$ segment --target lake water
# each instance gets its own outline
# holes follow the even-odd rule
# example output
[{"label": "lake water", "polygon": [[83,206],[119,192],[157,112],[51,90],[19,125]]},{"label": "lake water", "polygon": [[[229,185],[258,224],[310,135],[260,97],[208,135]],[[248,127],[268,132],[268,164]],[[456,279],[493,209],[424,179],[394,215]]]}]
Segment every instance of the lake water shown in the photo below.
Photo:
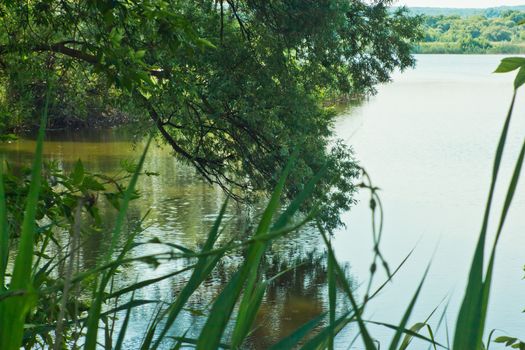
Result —
[{"label": "lake water", "polygon": [[[450,297],[448,323],[452,332],[479,232],[488,190],[495,149],[512,94],[513,74],[502,75],[492,74],[503,56],[475,56],[429,55],[418,57],[417,69],[393,76],[394,83],[380,87],[377,95],[361,106],[340,117],[337,126],[338,134],[354,147],[357,157],[380,188],[385,211],[385,224],[382,250],[391,266],[397,264],[415,247],[413,254],[394,280],[370,306],[366,316],[397,325],[430,261],[431,268],[411,321],[423,321],[444,297]],[[525,316],[522,311],[525,307],[525,287],[523,267],[525,263],[525,181],[521,181],[498,248],[487,326],[488,330],[496,328],[515,336],[523,335]],[[358,284],[366,281],[371,257],[370,217],[366,195],[359,205],[344,217],[348,227],[337,234],[338,255],[341,260],[351,262],[352,272]],[[524,137],[525,123],[524,92],[520,91],[503,162],[490,232],[494,233],[505,191]],[[393,337],[391,331],[376,326],[372,333],[382,342]],[[440,313],[433,318],[436,325]]]},{"label": "lake water", "polygon": [[[450,298],[447,323],[452,331],[481,222],[496,144],[512,93],[512,75],[491,75],[502,56],[419,56],[416,69],[394,74],[393,82],[379,87],[377,95],[341,114],[335,125],[338,136],[354,147],[357,159],[380,188],[385,211],[385,225],[381,249],[391,266],[396,266],[414,247],[414,252],[393,281],[369,306],[366,318],[397,324],[430,261],[431,268],[411,321],[422,321],[445,298]],[[145,177],[140,181],[141,199],[131,207],[130,217],[139,218],[151,208],[147,229],[140,238],[143,242],[155,237],[165,241],[195,247],[199,245],[218,212],[225,196],[218,190],[201,181],[192,169],[174,161],[168,149],[154,148],[147,158],[145,169],[161,173],[159,177]],[[271,259],[276,270],[295,261],[306,261],[293,274],[281,279],[268,291],[258,323],[259,327],[247,347],[261,349],[326,309],[326,278],[323,252],[314,250],[319,242],[315,232],[305,232],[301,239],[292,239],[273,247]],[[518,336],[525,325],[524,274],[525,254],[521,253],[525,242],[525,184],[520,184],[498,251],[487,329],[497,328]],[[82,158],[88,170],[109,173],[116,172],[122,159],[137,159],[141,144],[136,151],[118,132],[90,132],[49,135],[45,148],[46,158],[55,160],[68,170],[76,159]],[[360,296],[366,283],[372,255],[371,225],[367,194],[363,193],[357,206],[343,217],[347,227],[336,232],[335,245],[338,259],[347,264]],[[503,195],[523,137],[525,126],[524,98],[520,93],[505,155],[491,228],[493,232]],[[195,311],[204,309],[241,259],[240,252],[230,256],[190,302]],[[125,270],[118,283],[124,286],[140,279],[157,277],[180,268],[185,262],[162,264],[157,270],[142,265]],[[175,278],[145,289],[138,298],[170,300],[181,289],[181,280]],[[25,162],[31,158],[35,142],[23,139],[0,148],[11,162]],[[129,348],[140,341],[140,334],[154,311],[145,305],[134,311]],[[104,249],[104,237],[93,237],[82,250],[84,264],[89,266]],[[191,328],[189,335],[197,335],[202,319],[198,312],[188,311],[178,322],[176,333]],[[246,223],[239,208],[232,207],[228,214],[232,219],[231,234],[241,231]],[[393,333],[380,327],[371,327],[372,335],[385,345]],[[346,349],[353,335],[351,327],[338,337],[338,348]],[[160,248],[151,246],[139,254],[156,252]],[[386,278],[381,272],[376,279],[376,286]],[[362,349],[357,342],[353,348]]]}]

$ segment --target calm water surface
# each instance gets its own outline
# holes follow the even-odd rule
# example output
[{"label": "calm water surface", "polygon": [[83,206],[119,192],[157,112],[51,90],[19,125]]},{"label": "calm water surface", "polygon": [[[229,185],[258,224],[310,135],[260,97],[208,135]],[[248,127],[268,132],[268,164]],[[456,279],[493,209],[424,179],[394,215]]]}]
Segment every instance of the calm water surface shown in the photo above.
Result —
[{"label": "calm water surface", "polygon": [[[385,208],[385,225],[382,249],[391,266],[397,265],[415,246],[414,253],[394,280],[367,310],[367,317],[390,323],[398,323],[428,263],[432,261],[431,269],[412,319],[421,322],[445,298],[450,298],[448,317],[449,328],[453,326],[481,221],[495,147],[512,92],[512,76],[491,74],[502,56],[418,56],[417,69],[394,75],[394,82],[380,87],[377,95],[364,103],[341,114],[336,123],[337,135],[354,147],[357,157],[379,187]],[[224,199],[221,192],[198,179],[193,170],[175,161],[167,149],[156,148],[148,155],[146,170],[160,172],[160,177],[144,177],[139,185],[143,197],[134,204],[129,213],[131,218],[139,218],[151,208],[147,229],[140,238],[143,242],[155,237],[167,242],[178,243],[194,248],[202,242]],[[249,348],[262,349],[326,309],[325,264],[323,252],[315,250],[319,241],[314,232],[305,232],[301,240],[293,239],[272,247],[270,274],[297,261],[307,262],[291,274],[279,280],[268,292],[258,321],[259,327],[249,342]],[[525,325],[525,317],[521,312],[525,307],[523,274],[525,238],[525,187],[521,182],[498,252],[488,327],[506,330],[512,335],[519,335]],[[68,169],[80,157],[91,171],[116,173],[123,159],[137,159],[137,150],[117,132],[49,135],[45,148],[46,156]],[[338,259],[347,263],[357,286],[366,284],[372,253],[367,195],[363,194],[360,203],[343,218],[348,226],[335,234]],[[180,333],[189,328],[195,337],[203,319],[196,311],[205,309],[240,261],[240,253],[229,256],[191,301],[192,309],[182,316],[173,332]],[[501,178],[505,186],[525,131],[525,101],[520,93]],[[125,286],[139,280],[160,276],[183,266],[183,262],[162,265],[155,269],[143,265],[125,270],[119,284]],[[137,298],[170,300],[181,289],[181,279],[168,280],[144,290]],[[24,162],[32,157],[34,141],[20,140],[0,148],[12,162]],[[144,306],[136,310],[133,317],[129,347],[137,343],[153,311],[151,307]],[[104,249],[104,239],[95,236],[83,249],[84,265],[90,265]],[[242,210],[234,207],[230,209],[230,235],[244,230],[249,219],[240,219]],[[385,329],[372,327],[372,335],[385,344],[393,334]],[[351,328],[338,338],[338,348],[345,349],[353,335]],[[150,246],[135,254],[150,254],[162,248]],[[497,203],[501,203],[504,186],[500,186]],[[386,277],[379,275],[377,285]],[[108,210],[107,216],[110,220],[113,214]],[[360,349],[361,345],[356,343],[353,348]]]},{"label": "calm water surface", "polygon": [[[221,191],[199,179],[193,169],[175,161],[168,148],[152,147],[144,165],[144,171],[157,172],[160,176],[145,176],[140,178],[138,186],[141,197],[130,205],[128,220],[138,221],[149,211],[143,233],[137,237],[143,243],[157,238],[163,242],[180,244],[192,249],[200,249],[226,198]],[[322,313],[327,305],[325,252],[317,250],[320,240],[315,231],[307,229],[289,239],[274,243],[268,256],[267,277],[271,277],[296,265],[301,265],[275,282],[267,292],[261,312],[257,320],[258,327],[248,341],[250,348],[265,349],[306,322]],[[132,144],[121,131],[107,131],[48,133],[44,149],[45,160],[55,162],[66,171],[70,171],[79,157],[88,171],[114,175],[122,172],[123,162],[137,161],[144,144]],[[172,335],[181,335],[188,329],[187,337],[197,337],[205,320],[203,316],[215,297],[242,261],[242,251],[237,251],[228,255],[204,284],[190,300],[188,310],[181,315],[172,331]],[[81,255],[84,269],[92,268],[96,262],[97,257],[102,256],[108,247],[111,228],[117,214],[105,201],[100,201],[103,225],[108,225],[103,232],[90,236],[82,246]],[[139,281],[163,276],[181,269],[192,262],[179,260],[161,264],[155,268],[142,264],[130,266],[118,275],[117,286],[124,287]],[[164,280],[137,293],[134,299],[173,301],[190,275],[186,275]],[[226,231],[219,240],[219,245],[231,239],[233,235],[243,236],[257,214],[245,213],[247,209],[231,205],[225,219]],[[152,316],[157,310],[150,304],[134,309],[128,333],[127,348],[137,348]],[[12,164],[31,164],[36,141],[29,139],[21,139],[13,143],[0,145],[0,150]],[[131,252],[135,257],[170,251],[163,246],[154,245],[144,245]],[[250,211],[257,213],[261,208],[254,207]],[[59,249],[50,253],[63,254]]]},{"label": "calm water surface", "polygon": [[[363,105],[341,116],[336,126],[340,136],[353,146],[360,161],[380,188],[385,210],[385,225],[382,249],[391,265],[396,265],[415,247],[414,253],[395,279],[368,309],[367,316],[389,323],[398,323],[428,264],[433,263],[412,318],[414,322],[424,320],[445,296],[451,298],[447,315],[449,327],[453,329],[479,230],[489,185],[494,153],[511,97],[513,76],[491,74],[503,56],[479,56],[429,55],[418,57],[417,69],[394,75],[394,83],[380,87],[378,94]],[[487,329],[502,329],[516,336],[522,335],[524,327],[525,287],[523,266],[525,262],[525,181],[521,181],[500,242],[497,257],[488,317]],[[358,283],[366,282],[371,254],[370,224],[367,197],[363,195],[361,203],[344,217],[348,227],[337,234],[337,247],[340,260],[351,261],[352,271]],[[520,91],[503,164],[491,229],[493,233],[510,175],[522,143],[525,126],[524,91]],[[390,340],[393,334],[383,328],[373,328],[373,335],[381,341]],[[350,335],[345,334],[340,342],[346,341]]]}]

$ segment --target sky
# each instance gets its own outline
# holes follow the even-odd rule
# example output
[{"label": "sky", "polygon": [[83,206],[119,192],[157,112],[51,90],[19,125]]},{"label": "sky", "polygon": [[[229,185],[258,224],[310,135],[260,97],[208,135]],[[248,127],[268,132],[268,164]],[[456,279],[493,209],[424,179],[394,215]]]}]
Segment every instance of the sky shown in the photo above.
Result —
[{"label": "sky", "polygon": [[478,8],[493,7],[509,5],[525,5],[525,0],[398,0],[397,3],[399,5],[414,6],[419,7],[445,7],[468,8]]}]

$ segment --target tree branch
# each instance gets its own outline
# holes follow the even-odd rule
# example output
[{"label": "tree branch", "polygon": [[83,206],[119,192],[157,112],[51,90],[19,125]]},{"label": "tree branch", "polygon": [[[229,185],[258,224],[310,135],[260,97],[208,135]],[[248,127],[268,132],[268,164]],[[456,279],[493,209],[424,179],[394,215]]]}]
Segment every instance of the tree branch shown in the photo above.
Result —
[{"label": "tree branch", "polygon": [[[41,44],[35,45],[29,48],[28,51],[33,52],[50,52],[59,53],[67,56],[73,58],[83,61],[92,65],[96,65],[101,64],[95,55],[90,54],[83,51],[66,46],[67,44],[86,45],[86,43],[76,41],[72,40],[68,40],[53,44]],[[158,78],[165,78],[168,76],[167,72],[162,70],[151,69],[147,71],[149,74]],[[8,46],[0,46],[0,56],[14,52],[16,48],[11,48]]]}]

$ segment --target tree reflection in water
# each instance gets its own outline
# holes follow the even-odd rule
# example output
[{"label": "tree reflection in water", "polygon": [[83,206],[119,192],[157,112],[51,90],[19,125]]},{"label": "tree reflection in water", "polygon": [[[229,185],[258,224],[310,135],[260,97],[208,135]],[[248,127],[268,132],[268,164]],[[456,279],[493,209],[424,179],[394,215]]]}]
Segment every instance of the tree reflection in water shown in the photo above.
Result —
[{"label": "tree reflection in water", "polygon": [[[160,173],[155,177],[141,177],[138,187],[142,197],[132,203],[128,212],[128,221],[137,222],[149,211],[146,228],[137,238],[142,243],[156,238],[162,242],[180,244],[195,250],[202,244],[225,198],[222,192],[198,179],[193,170],[175,161],[168,151],[159,148],[153,148],[147,158],[144,169]],[[319,235],[311,228],[295,235],[275,242],[266,256],[263,276],[268,279],[291,267],[295,268],[278,278],[269,286],[256,322],[256,328],[246,343],[248,348],[264,349],[314,317],[327,310],[326,262],[324,250],[318,250],[322,245]],[[67,173],[79,157],[83,161],[87,170],[107,174],[114,174],[120,170],[122,161],[136,159],[138,152],[134,151],[131,143],[114,131],[93,135],[50,135],[44,149],[45,160],[57,162]],[[180,335],[189,330],[186,336],[196,338],[205,319],[204,315],[214,299],[242,261],[244,251],[238,250],[225,256],[210,277],[196,292],[190,300],[184,313],[180,315],[171,331],[171,335]],[[103,227],[93,231],[85,229],[81,250],[80,269],[88,269],[94,267],[99,256],[106,251],[116,214],[109,204],[101,200],[99,204]],[[137,282],[162,276],[181,269],[193,262],[179,259],[165,262],[158,266],[141,263],[132,264],[121,270],[114,282],[115,290]],[[257,207],[247,209],[231,204],[226,217],[228,225],[217,246],[225,243],[232,238],[250,232],[249,224],[252,220],[256,222]],[[174,300],[190,274],[181,274],[146,287],[136,293],[135,298],[168,302]],[[124,347],[135,348],[139,344],[149,321],[157,310],[153,303],[133,309],[127,335],[131,338]],[[35,141],[28,139],[20,139],[12,144],[2,146],[2,152],[12,164],[30,164]],[[132,256],[136,257],[166,251],[166,247],[158,244],[146,244],[132,251]],[[59,256],[63,253],[55,247],[50,247],[49,255]],[[79,299],[89,299],[89,288],[80,292]],[[65,231],[60,240],[66,245],[69,237]],[[341,299],[338,309],[344,309],[348,306]],[[117,320],[116,330],[122,320]]]}]

